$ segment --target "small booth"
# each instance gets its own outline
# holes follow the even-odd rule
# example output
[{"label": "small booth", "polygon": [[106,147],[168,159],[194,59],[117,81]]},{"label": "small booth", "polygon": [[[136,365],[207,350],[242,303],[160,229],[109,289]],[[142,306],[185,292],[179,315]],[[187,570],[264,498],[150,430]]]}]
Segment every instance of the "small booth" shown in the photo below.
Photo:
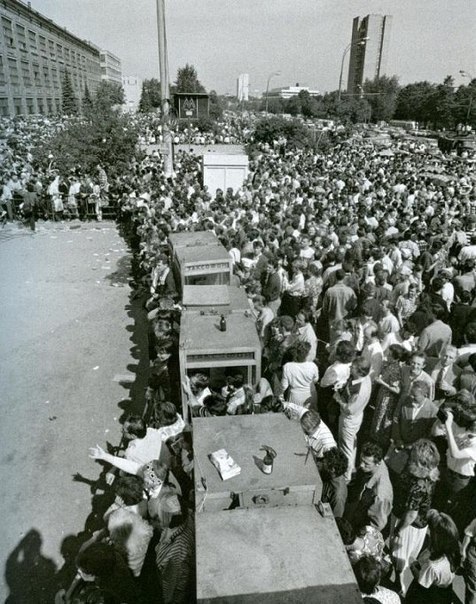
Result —
[{"label": "small booth", "polygon": [[181,247],[176,249],[174,255],[174,270],[178,280],[182,292],[185,285],[226,285],[230,284],[232,273],[232,261],[226,249],[221,244],[212,246],[205,246]]},{"label": "small booth", "polygon": [[217,512],[213,514],[196,514],[197,604],[301,604],[311,602],[326,604],[362,604],[362,599],[349,560],[333,517],[322,517],[314,506],[259,508]]},{"label": "small booth", "polygon": [[[299,421],[290,420],[282,413],[233,416],[193,419],[195,472],[196,506],[197,513],[217,512],[229,509],[233,503],[234,508],[250,508],[305,505],[311,506],[319,501],[322,493],[322,482],[312,455],[306,459],[307,447]],[[224,481],[208,458],[210,453],[224,448],[241,469],[240,474]],[[273,448],[277,454],[273,466],[273,471],[270,475],[262,473],[260,465],[264,452],[259,450],[263,444]],[[203,482],[207,485],[206,498],[204,498]]]},{"label": "small booth", "polygon": [[[201,604],[300,604],[304,602],[321,602],[327,604],[357,604],[362,601],[349,560],[332,514],[318,512],[315,504],[321,496],[322,482],[312,457],[306,458],[306,444],[299,422],[289,420],[283,413],[272,414],[203,418],[193,419],[195,469],[197,602]],[[237,475],[223,482],[209,458],[210,453],[224,448],[242,470]],[[263,473],[260,465],[264,453],[259,448],[264,445],[274,447],[276,454],[271,475]]]},{"label": "small booth", "polygon": [[241,188],[249,173],[249,162],[247,154],[219,154],[209,153],[202,156],[202,164],[203,184],[207,186],[213,196],[218,188],[225,192],[230,186],[235,191]]},{"label": "small booth", "polygon": [[177,282],[182,292],[185,285],[230,285],[232,274],[232,261],[227,251],[214,234],[208,231],[199,232],[192,232],[172,234],[169,237],[169,244],[171,249],[172,267]]},{"label": "small booth", "polygon": [[216,285],[205,287],[198,285],[185,285],[183,289],[182,303],[185,309],[190,312],[195,312],[203,314],[222,314],[227,315],[231,313],[250,313],[250,308],[246,291],[242,288],[226,285]]},{"label": "small booth", "polygon": [[[194,311],[184,310],[181,319],[179,349],[180,376],[182,382],[186,376],[199,371],[209,374],[211,387],[218,387],[224,384],[226,376],[231,372],[241,372],[247,384],[254,386],[258,383],[261,377],[261,345],[253,318],[241,312],[231,313],[226,317],[227,331],[220,331],[220,314],[201,314]],[[188,417],[188,409],[187,402],[184,396],[183,407],[183,415],[184,419]]]}]

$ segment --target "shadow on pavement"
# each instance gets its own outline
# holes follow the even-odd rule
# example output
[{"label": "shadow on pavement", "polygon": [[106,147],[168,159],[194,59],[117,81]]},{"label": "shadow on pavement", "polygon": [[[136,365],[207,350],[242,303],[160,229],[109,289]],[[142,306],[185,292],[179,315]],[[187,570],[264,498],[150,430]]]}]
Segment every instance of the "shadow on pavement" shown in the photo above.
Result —
[{"label": "shadow on pavement", "polygon": [[41,551],[43,539],[37,529],[31,529],[22,539],[6,560],[5,577],[10,593],[6,600],[6,604],[50,604],[53,600],[55,592],[54,582],[57,571],[55,563],[51,560],[42,555]]}]

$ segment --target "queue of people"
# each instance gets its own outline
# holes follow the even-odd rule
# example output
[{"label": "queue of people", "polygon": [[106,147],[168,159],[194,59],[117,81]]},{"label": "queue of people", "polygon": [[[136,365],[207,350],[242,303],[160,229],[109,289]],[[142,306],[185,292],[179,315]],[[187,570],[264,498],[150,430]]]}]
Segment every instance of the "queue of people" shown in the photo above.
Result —
[{"label": "queue of people", "polygon": [[[159,158],[147,157],[139,168],[151,177],[144,182],[138,174],[125,185],[121,212],[136,251],[139,280],[149,297],[146,308],[159,307],[154,319],[173,308],[180,314],[177,286],[170,287],[170,264],[165,269],[163,255],[168,250],[167,235],[172,232],[203,230],[212,231],[229,251],[237,283],[246,290],[263,348],[263,380],[254,387],[244,382],[243,375],[230,372],[224,384],[213,384],[207,372],[196,373],[174,388],[190,402],[191,414],[206,417],[227,414],[285,412],[300,422],[324,481],[323,499],[352,534],[352,561],[363,596],[378,601],[451,602],[454,573],[464,574],[468,602],[474,602],[471,564],[461,542],[469,543],[474,514],[474,472],[476,457],[476,408],[472,376],[476,355],[474,296],[474,220],[475,195],[470,164],[455,157],[428,156],[397,142],[391,157],[361,143],[338,146],[325,155],[259,144],[252,159],[250,179],[238,190],[210,192],[200,181],[200,163],[194,156],[178,153],[172,180],[161,176]],[[423,176],[429,162],[442,165],[449,177],[444,184]],[[160,281],[167,304],[157,299],[156,281]],[[380,585],[380,580],[393,587],[393,592]],[[380,553],[371,544],[383,544]]]}]

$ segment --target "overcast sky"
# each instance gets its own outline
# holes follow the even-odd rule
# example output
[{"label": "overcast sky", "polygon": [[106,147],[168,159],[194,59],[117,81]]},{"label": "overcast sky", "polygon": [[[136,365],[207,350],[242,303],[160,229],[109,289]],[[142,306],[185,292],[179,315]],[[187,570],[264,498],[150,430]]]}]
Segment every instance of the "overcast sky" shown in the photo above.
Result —
[{"label": "overcast sky", "polygon": [[[188,62],[194,65],[204,86],[220,93],[235,92],[238,73],[250,73],[250,94],[265,90],[268,74],[280,70],[281,75],[273,78],[271,86],[304,85],[322,91],[337,90],[341,58],[346,45],[350,42],[353,18],[371,13],[393,15],[393,20],[386,74],[397,74],[402,84],[422,80],[441,82],[447,74],[455,75],[456,84],[467,83],[457,73],[462,69],[476,76],[476,0],[166,0],[167,36],[171,79],[175,80],[177,69]],[[144,78],[158,77],[158,56],[155,0],[31,0],[32,7],[77,35],[117,54],[122,60],[123,75],[135,75]]]}]

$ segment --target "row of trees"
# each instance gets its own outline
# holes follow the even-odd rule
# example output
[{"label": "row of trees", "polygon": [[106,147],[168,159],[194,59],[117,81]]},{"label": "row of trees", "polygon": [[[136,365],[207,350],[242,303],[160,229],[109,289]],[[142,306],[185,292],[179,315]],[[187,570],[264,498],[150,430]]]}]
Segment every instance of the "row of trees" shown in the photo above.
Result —
[{"label": "row of trees", "polygon": [[468,85],[455,87],[454,80],[451,76],[447,76],[442,84],[434,84],[426,81],[410,84],[399,89],[397,97],[394,115],[395,119],[410,119],[437,127],[454,128],[457,124],[466,123],[476,127],[476,79],[472,80]]},{"label": "row of trees", "polygon": [[76,97],[69,72],[65,71],[62,81],[62,114],[71,116],[86,112],[99,104],[105,107],[110,107],[114,105],[122,105],[125,101],[125,97],[123,88],[121,84],[109,81],[101,81],[94,95],[92,97],[87,85],[85,86],[83,96],[80,100]]},{"label": "row of trees", "polygon": [[63,81],[63,113],[71,117],[64,127],[51,138],[43,141],[33,151],[34,159],[45,168],[56,168],[63,176],[78,170],[82,173],[93,173],[97,165],[101,164],[109,174],[119,173],[126,168],[135,150],[138,138],[137,130],[128,117],[121,114],[120,105],[124,103],[124,92],[121,85],[105,81],[101,82],[95,94],[91,95],[86,87],[80,105],[75,97],[69,76],[66,73]]},{"label": "row of trees", "polygon": [[[268,111],[275,114],[286,113],[297,116],[325,118],[336,118],[343,121],[355,122],[374,121],[388,121],[392,119],[413,120],[434,128],[453,128],[460,123],[467,123],[476,128],[476,79],[466,85],[455,87],[453,78],[449,75],[441,85],[427,82],[418,82],[401,87],[396,76],[383,76],[372,81],[367,80],[359,95],[342,94],[340,99],[337,91],[314,97],[306,91],[301,91],[299,95],[288,100],[272,97],[268,99]],[[260,109],[264,110],[266,106],[266,99],[263,99]]]},{"label": "row of trees", "polygon": [[[202,93],[206,92],[205,88],[198,79],[197,71],[193,65],[187,64],[183,67],[178,69],[176,81],[170,88],[170,94],[191,92]],[[161,106],[161,85],[159,80],[153,78],[143,81],[141,96],[139,104],[139,111],[144,113],[155,110]]]}]

